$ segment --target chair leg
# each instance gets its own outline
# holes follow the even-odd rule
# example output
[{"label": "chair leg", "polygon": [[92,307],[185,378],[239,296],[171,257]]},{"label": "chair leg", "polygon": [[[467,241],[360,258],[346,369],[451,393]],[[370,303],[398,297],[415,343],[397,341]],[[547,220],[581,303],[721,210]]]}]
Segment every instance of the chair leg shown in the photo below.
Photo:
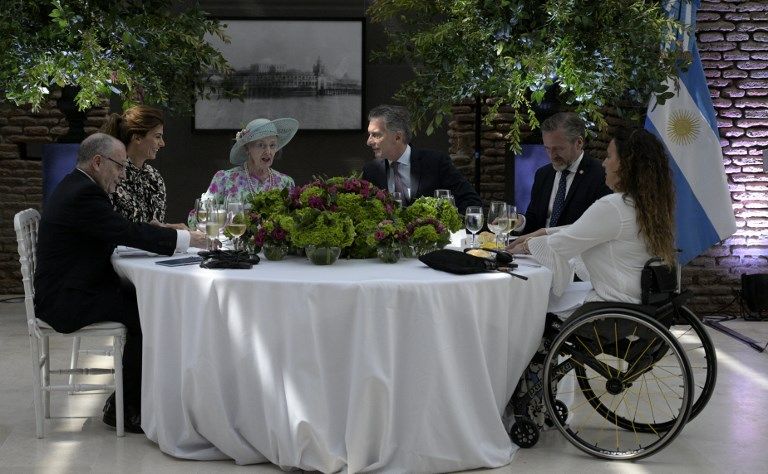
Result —
[{"label": "chair leg", "polygon": [[[42,368],[42,374],[43,386],[46,387],[50,386],[50,356],[49,337],[44,336],[42,340],[44,361]],[[43,390],[43,401],[44,417],[49,420],[50,417],[50,391],[46,390]]]},{"label": "chair leg", "polygon": [[35,414],[35,419],[36,437],[39,439],[44,437],[44,432],[43,417],[44,419],[43,409],[41,381],[41,373],[40,360],[41,356],[39,340],[36,336],[30,334],[30,349],[33,373],[33,399]]},{"label": "chair leg", "polygon": [[[74,337],[72,344],[72,351],[71,356],[70,369],[77,369],[79,355],[81,338],[79,337]],[[68,382],[69,385],[73,385],[75,381],[75,374],[70,374]],[[70,395],[75,392],[69,392]]]},{"label": "chair leg", "polygon": [[125,433],[124,430],[124,404],[123,381],[123,372],[122,359],[123,349],[125,342],[125,336],[115,336],[113,342],[114,350],[113,355],[115,390],[116,412],[116,431],[118,437],[123,437]]}]

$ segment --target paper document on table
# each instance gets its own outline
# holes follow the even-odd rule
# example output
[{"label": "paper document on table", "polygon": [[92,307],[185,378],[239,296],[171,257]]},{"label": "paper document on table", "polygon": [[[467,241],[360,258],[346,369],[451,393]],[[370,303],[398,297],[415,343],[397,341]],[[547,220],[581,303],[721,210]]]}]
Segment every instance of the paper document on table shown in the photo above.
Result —
[{"label": "paper document on table", "polygon": [[115,252],[120,257],[153,257],[158,255],[158,254],[146,251],[141,249],[125,246],[117,246]]},{"label": "paper document on table", "polygon": [[585,282],[573,282],[568,286],[560,297],[550,294],[547,312],[556,313],[572,310],[582,305],[587,295],[592,289],[591,282]]}]

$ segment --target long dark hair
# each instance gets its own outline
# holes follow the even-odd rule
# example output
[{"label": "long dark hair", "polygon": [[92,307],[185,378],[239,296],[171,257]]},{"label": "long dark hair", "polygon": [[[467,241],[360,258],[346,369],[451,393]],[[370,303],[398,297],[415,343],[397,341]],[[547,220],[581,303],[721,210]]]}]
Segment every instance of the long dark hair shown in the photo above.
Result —
[{"label": "long dark hair", "polygon": [[163,112],[159,109],[152,107],[143,105],[139,105],[127,109],[122,115],[114,113],[110,114],[105,123],[101,128],[101,131],[119,139],[127,147],[134,135],[144,136],[151,130],[159,125],[164,125]]},{"label": "long dark hair", "polygon": [[613,138],[619,160],[618,180],[618,191],[633,199],[640,233],[644,236],[650,253],[661,258],[671,265],[677,260],[674,241],[674,217],[675,195],[671,171],[665,150],[661,142],[652,134],[644,129],[618,129]]}]

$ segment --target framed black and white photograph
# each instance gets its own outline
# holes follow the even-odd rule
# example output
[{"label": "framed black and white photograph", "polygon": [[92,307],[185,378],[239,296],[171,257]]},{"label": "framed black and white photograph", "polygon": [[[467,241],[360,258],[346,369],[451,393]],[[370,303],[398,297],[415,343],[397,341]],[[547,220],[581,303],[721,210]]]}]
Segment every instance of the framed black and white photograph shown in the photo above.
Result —
[{"label": "framed black and white photograph", "polygon": [[240,130],[253,118],[273,118],[291,117],[299,121],[301,130],[361,130],[363,122],[364,20],[360,19],[309,20],[305,19],[239,19],[221,21],[227,26],[225,31],[232,41],[228,44],[212,37],[207,40],[222,53],[234,70],[232,77],[211,79],[231,81],[230,85],[242,92],[243,100],[213,96],[209,99],[198,98],[195,103],[194,130]]}]

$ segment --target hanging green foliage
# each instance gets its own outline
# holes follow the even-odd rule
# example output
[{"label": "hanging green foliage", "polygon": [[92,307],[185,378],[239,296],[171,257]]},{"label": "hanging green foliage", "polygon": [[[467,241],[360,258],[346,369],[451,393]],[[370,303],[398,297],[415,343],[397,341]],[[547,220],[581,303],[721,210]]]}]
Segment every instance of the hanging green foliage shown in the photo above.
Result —
[{"label": "hanging green foliage", "polygon": [[674,47],[676,35],[682,31],[683,25],[669,19],[656,0],[375,0],[368,10],[371,21],[384,23],[389,40],[386,50],[377,52],[377,57],[407,62],[413,67],[414,78],[401,86],[395,97],[409,108],[417,128],[425,128],[428,134],[451,114],[451,106],[464,99],[478,96],[499,99],[494,102],[486,119],[491,120],[502,103],[516,110],[507,138],[512,148],[519,149],[521,129],[525,126],[535,129],[539,124],[534,110],[548,91],[554,88],[560,102],[569,105],[592,125],[602,130],[606,125],[601,109],[607,105],[645,105],[653,93],[662,101],[673,95],[663,84],[666,78],[675,76],[676,67],[686,67],[688,59]]},{"label": "hanging green foliage", "polygon": [[75,86],[80,90],[75,100],[81,110],[97,105],[112,94],[119,94],[127,105],[138,102],[162,106],[179,111],[190,111],[195,96],[226,92],[208,88],[207,79],[213,75],[224,75],[230,69],[224,57],[204,40],[206,33],[227,41],[220,23],[210,18],[194,4],[187,8],[169,0],[0,0],[0,86],[0,94],[17,105],[28,104],[36,111],[53,86]]}]

